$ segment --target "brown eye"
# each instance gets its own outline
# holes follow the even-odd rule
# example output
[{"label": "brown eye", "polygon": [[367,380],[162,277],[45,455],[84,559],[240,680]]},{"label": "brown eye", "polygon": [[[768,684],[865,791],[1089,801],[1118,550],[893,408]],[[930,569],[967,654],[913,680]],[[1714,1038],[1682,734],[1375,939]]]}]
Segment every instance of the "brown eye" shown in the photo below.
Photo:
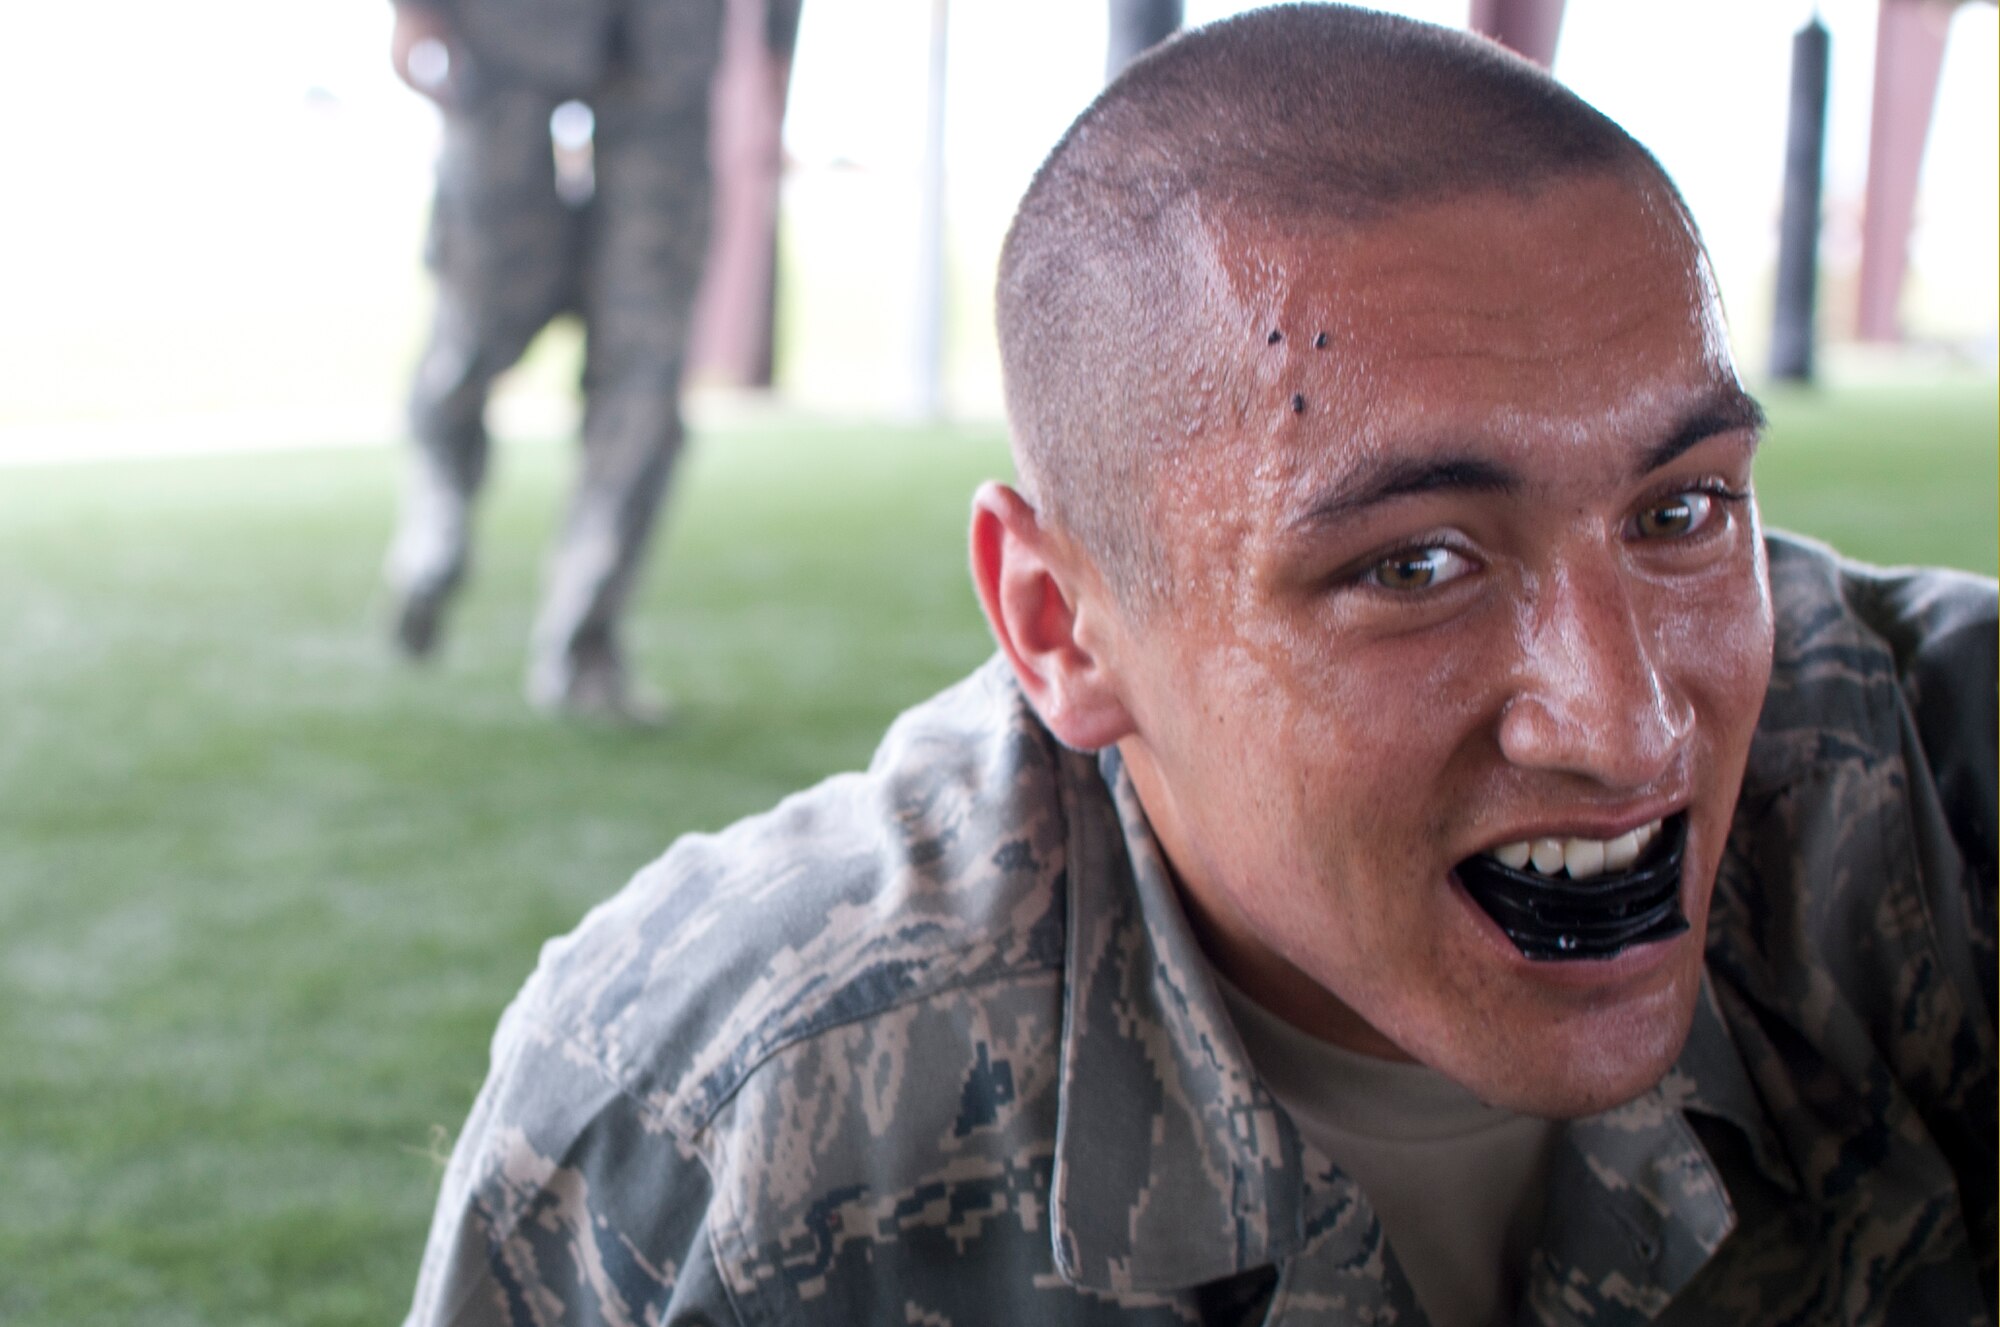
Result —
[{"label": "brown eye", "polygon": [[1409,592],[1429,589],[1456,579],[1470,570],[1472,565],[1469,559],[1447,547],[1435,546],[1396,554],[1376,562],[1365,576],[1371,584],[1387,590]]},{"label": "brown eye", "polygon": [[1706,524],[1713,510],[1714,498],[1697,490],[1680,494],[1641,511],[1636,518],[1637,534],[1641,539],[1665,539],[1683,537],[1696,531]]}]

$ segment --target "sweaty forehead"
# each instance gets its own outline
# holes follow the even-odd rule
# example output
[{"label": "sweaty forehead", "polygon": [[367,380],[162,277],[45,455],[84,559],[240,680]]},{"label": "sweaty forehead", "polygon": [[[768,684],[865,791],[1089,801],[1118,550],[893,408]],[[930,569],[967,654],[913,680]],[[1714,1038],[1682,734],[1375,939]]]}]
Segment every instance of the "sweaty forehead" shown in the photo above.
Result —
[{"label": "sweaty forehead", "polygon": [[1215,261],[1238,327],[1234,354],[1259,382],[1292,384],[1304,398],[1287,398],[1297,413],[1320,413],[1396,385],[1374,380],[1436,377],[1430,386],[1470,407],[1485,404],[1532,411],[1558,386],[1564,408],[1586,404],[1587,386],[1564,371],[1595,372],[1607,393],[1637,385],[1601,381],[1607,368],[1630,374],[1732,375],[1710,272],[1697,240],[1671,197],[1604,174],[1561,182],[1529,195],[1487,190],[1410,208],[1368,224],[1322,223],[1308,210],[1219,216],[1214,229]]},{"label": "sweaty forehead", "polygon": [[1509,276],[1528,273],[1553,302],[1595,282],[1604,285],[1597,298],[1639,300],[1643,284],[1701,279],[1700,249],[1677,208],[1656,189],[1641,188],[1617,176],[1596,174],[1555,183],[1527,195],[1492,188],[1405,207],[1378,219],[1356,223],[1304,205],[1271,210],[1244,206],[1210,212],[1207,225],[1222,280],[1243,311],[1278,312],[1288,303],[1317,298],[1331,307],[1360,302],[1391,312],[1407,304],[1416,286],[1427,285],[1460,301],[1520,295]]}]

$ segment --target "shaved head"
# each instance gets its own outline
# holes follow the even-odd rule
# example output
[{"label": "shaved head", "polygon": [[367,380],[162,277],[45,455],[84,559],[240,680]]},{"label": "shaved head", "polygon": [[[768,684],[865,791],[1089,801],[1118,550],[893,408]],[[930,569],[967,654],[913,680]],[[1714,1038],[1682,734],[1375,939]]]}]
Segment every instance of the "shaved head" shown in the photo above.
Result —
[{"label": "shaved head", "polygon": [[1154,498],[1162,478],[1200,464],[1199,442],[1220,430],[1241,429],[1254,353],[1288,335],[1312,338],[1315,330],[1276,328],[1246,278],[1245,236],[1372,226],[1406,209],[1482,192],[1532,197],[1559,181],[1589,174],[1623,175],[1685,215],[1670,183],[1641,145],[1539,69],[1478,36],[1363,10],[1313,4],[1262,9],[1177,37],[1128,68],[1076,121],[1039,170],[1018,210],[1001,257],[997,307],[1007,405],[1019,478],[1041,519],[1077,539],[1127,607],[1144,607],[1165,591],[1168,572]]}]

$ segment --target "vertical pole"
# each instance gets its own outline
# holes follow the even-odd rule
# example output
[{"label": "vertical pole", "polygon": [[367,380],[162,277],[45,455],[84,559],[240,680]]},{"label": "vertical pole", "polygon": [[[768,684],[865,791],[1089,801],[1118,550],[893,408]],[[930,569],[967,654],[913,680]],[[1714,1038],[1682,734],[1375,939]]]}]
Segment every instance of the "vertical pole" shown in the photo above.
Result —
[{"label": "vertical pole", "polygon": [[1469,0],[1467,27],[1492,38],[1545,68],[1551,68],[1558,42],[1565,4],[1563,0]]},{"label": "vertical pole", "polygon": [[1816,14],[1794,35],[1776,294],[1769,366],[1770,375],[1774,380],[1808,382],[1814,377],[1815,313],[1830,50],[1830,35]]},{"label": "vertical pole", "polygon": [[931,0],[925,135],[920,183],[916,297],[911,359],[911,411],[918,419],[935,420],[943,414],[943,352],[946,292],[944,225],[945,199],[945,125],[949,0]]},{"label": "vertical pole", "polygon": [[711,94],[711,154],[714,188],[710,247],[693,315],[690,358],[693,374],[740,386],[767,389],[773,382],[779,210],[782,179],[782,129],[790,64],[789,50],[775,51],[766,36],[770,25],[765,0],[727,0],[721,59]]},{"label": "vertical pole", "polygon": [[1870,150],[1863,225],[1858,332],[1863,341],[1894,342],[1902,340],[1898,306],[1906,272],[1920,170],[1954,6],[1941,0],[1880,0]]},{"label": "vertical pole", "polygon": [[1108,0],[1108,34],[1105,77],[1108,82],[1133,60],[1177,31],[1185,18],[1182,0]]}]

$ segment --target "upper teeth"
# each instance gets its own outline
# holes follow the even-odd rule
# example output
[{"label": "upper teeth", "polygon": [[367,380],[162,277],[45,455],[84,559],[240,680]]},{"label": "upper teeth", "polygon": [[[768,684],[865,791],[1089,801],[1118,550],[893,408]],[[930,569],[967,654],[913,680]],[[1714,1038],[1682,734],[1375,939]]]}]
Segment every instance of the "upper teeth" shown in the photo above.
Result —
[{"label": "upper teeth", "polygon": [[1624,870],[1631,866],[1657,836],[1664,822],[1656,820],[1610,840],[1541,838],[1507,844],[1493,850],[1491,855],[1508,867],[1518,870],[1530,867],[1538,873],[1550,876],[1565,872],[1572,878],[1583,878]]}]

